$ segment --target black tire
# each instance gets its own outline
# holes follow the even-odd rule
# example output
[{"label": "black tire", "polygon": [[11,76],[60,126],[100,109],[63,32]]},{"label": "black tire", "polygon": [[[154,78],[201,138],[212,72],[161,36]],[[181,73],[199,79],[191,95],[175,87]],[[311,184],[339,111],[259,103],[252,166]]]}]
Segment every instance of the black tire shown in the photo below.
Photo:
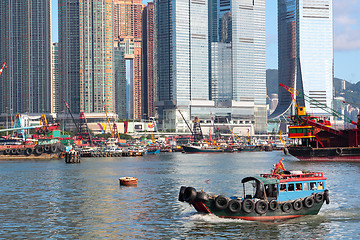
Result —
[{"label": "black tire", "polygon": [[260,200],[256,202],[255,206],[255,210],[258,214],[262,214],[261,215],[266,213],[268,209],[268,205],[266,201],[262,200]]},{"label": "black tire", "polygon": [[183,197],[186,202],[191,203],[195,200],[196,196],[197,193],[195,188],[191,187],[187,187],[184,192],[184,193]]},{"label": "black tire", "polygon": [[232,199],[228,204],[228,210],[233,213],[236,213],[240,211],[241,209],[241,201],[240,201],[236,199]]},{"label": "black tire", "polygon": [[32,154],[33,150],[31,148],[27,148],[25,151],[25,155],[28,156],[30,156]]},{"label": "black tire", "polygon": [[215,198],[215,207],[220,210],[223,210],[227,208],[229,203],[229,199],[222,195],[220,195]]},{"label": "black tire", "polygon": [[329,192],[330,191],[326,190],[324,192],[324,202],[325,200],[326,204],[329,204],[330,203],[329,196]]},{"label": "black tire", "polygon": [[21,149],[16,149],[16,153],[17,155],[21,154]]},{"label": "black tire", "polygon": [[11,149],[11,153],[12,155],[16,155],[17,153],[17,149]]},{"label": "black tire", "polygon": [[314,198],[317,203],[319,203],[323,201],[324,200],[324,196],[323,193],[316,193]]},{"label": "black tire", "polygon": [[282,211],[288,213],[292,210],[292,206],[290,202],[287,202],[283,203],[281,207]]},{"label": "black tire", "polygon": [[298,199],[294,201],[293,204],[293,209],[296,211],[298,211],[302,209],[303,205],[302,201]]},{"label": "black tire", "polygon": [[314,203],[314,198],[312,197],[306,197],[303,202],[303,204],[306,208],[310,208],[313,207]]},{"label": "black tire", "polygon": [[50,150],[52,153],[56,153],[57,151],[57,146],[56,145],[52,145]]},{"label": "black tire", "polygon": [[250,199],[245,199],[244,201],[243,199],[242,206],[242,210],[247,213],[251,213],[254,210],[255,206],[254,202]]},{"label": "black tire", "polygon": [[36,147],[35,150],[36,155],[41,155],[44,151],[43,147]]},{"label": "black tire", "polygon": [[201,202],[205,203],[209,199],[207,193],[202,191],[199,192],[198,191],[195,199],[196,202]]},{"label": "black tire", "polygon": [[271,200],[268,205],[269,210],[274,211],[277,209],[278,209],[279,205],[278,201],[274,200]]},{"label": "black tire", "polygon": [[179,193],[178,200],[182,202],[184,202],[184,197],[183,199],[184,192],[186,188],[186,186],[181,186]]},{"label": "black tire", "polygon": [[337,155],[340,155],[338,156],[342,155],[342,149],[341,148],[337,148],[336,151]]},{"label": "black tire", "polygon": [[6,155],[10,154],[11,150],[9,149],[5,149],[4,152],[5,156]]},{"label": "black tire", "polygon": [[44,148],[44,152],[49,153],[50,151],[50,146],[48,145],[47,144]]}]

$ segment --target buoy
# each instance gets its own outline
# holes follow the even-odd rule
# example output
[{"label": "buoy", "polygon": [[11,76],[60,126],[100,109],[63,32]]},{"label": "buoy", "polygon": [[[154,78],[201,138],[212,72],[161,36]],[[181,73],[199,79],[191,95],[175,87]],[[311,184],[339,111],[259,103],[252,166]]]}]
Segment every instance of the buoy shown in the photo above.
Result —
[{"label": "buoy", "polygon": [[134,177],[122,177],[120,178],[119,179],[120,185],[127,186],[133,186],[137,185],[137,181],[138,179]]}]

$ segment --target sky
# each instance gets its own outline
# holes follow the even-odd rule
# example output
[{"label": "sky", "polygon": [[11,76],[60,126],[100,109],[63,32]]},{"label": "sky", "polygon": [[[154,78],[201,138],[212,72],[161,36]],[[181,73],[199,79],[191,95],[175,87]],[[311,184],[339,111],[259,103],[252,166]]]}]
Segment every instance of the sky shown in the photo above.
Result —
[{"label": "sky", "polygon": [[[334,77],[347,80],[352,83],[356,83],[360,81],[360,13],[360,0],[333,0],[334,22]],[[266,0],[266,69],[277,69],[277,59],[278,55],[277,50],[277,0]],[[57,4],[58,0],[52,0],[52,10],[53,42],[58,42],[58,6]],[[144,5],[148,1],[143,1]]]}]

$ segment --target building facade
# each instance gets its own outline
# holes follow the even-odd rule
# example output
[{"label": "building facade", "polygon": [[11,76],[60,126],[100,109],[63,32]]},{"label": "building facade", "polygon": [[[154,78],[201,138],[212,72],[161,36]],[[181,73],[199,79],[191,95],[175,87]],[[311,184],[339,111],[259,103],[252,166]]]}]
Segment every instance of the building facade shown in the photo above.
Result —
[{"label": "building facade", "polygon": [[7,62],[7,66],[0,77],[0,113],[8,114],[25,113],[46,113],[51,111],[51,25],[51,1],[44,0],[30,1],[20,1],[5,0],[0,2],[0,62]]},{"label": "building facade", "polygon": [[154,79],[154,26],[154,5],[150,1],[144,9],[142,19],[143,19],[142,24],[142,70],[142,77],[143,97],[142,95],[143,103],[143,116],[151,117],[155,117],[155,97],[156,87]]},{"label": "building facade", "polygon": [[[278,52],[279,50],[278,58],[279,82],[300,92],[303,93],[311,99],[326,105],[332,108],[333,90],[333,7],[332,0],[316,1],[294,0],[278,0]],[[290,93],[279,86],[279,102],[277,108],[268,118],[275,118],[283,114],[289,110],[294,114],[293,104],[293,100]],[[316,115],[323,115],[325,112],[302,98],[298,97],[296,99],[298,105],[306,107],[306,111]]]},{"label": "building facade", "polygon": [[53,43],[52,46],[52,63],[51,70],[52,74],[51,83],[51,113],[56,113],[60,112],[59,110],[60,104],[63,104],[58,93],[60,92],[60,88],[59,65],[59,54],[58,43]]}]

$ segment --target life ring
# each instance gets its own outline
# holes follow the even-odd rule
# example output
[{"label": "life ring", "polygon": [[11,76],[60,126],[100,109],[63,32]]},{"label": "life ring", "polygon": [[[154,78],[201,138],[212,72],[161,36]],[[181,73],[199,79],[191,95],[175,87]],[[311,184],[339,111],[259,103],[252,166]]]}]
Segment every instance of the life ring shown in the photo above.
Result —
[{"label": "life ring", "polygon": [[236,199],[232,199],[232,201],[231,199],[228,205],[228,210],[233,213],[236,213],[240,211],[241,209],[241,201],[240,201]]},{"label": "life ring", "polygon": [[184,197],[183,199],[185,188],[186,190],[186,186],[181,186],[179,193],[179,195],[178,200],[182,202],[184,202]]},{"label": "life ring", "polygon": [[336,152],[338,155],[342,155],[342,149],[341,148],[337,148],[336,151]]},{"label": "life ring", "polygon": [[268,207],[271,211],[275,211],[279,206],[279,205],[278,201],[274,200],[271,200],[268,205]]},{"label": "life ring", "polygon": [[302,201],[298,199],[294,201],[293,204],[293,209],[296,211],[298,211],[302,209],[303,205]]},{"label": "life ring", "polygon": [[35,152],[37,155],[41,155],[42,154],[44,150],[43,147],[37,147],[35,148]]},{"label": "life ring", "polygon": [[186,202],[191,203],[195,200],[196,196],[196,189],[192,187],[187,187],[184,192],[184,193],[183,197]]},{"label": "life ring", "polygon": [[324,199],[324,195],[321,193],[316,193],[314,198],[317,203],[322,202]]},{"label": "life ring", "polygon": [[246,199],[244,200],[243,200],[242,204],[242,208],[244,212],[249,213],[250,213],[254,210],[255,206],[254,202],[250,199]]},{"label": "life ring", "polygon": [[309,208],[313,207],[314,203],[314,198],[312,197],[306,197],[303,202],[304,206],[308,208]]},{"label": "life ring", "polygon": [[228,198],[224,197],[226,196],[220,195],[215,198],[215,207],[220,210],[223,210],[227,208],[229,203],[229,202]]},{"label": "life ring", "polygon": [[57,146],[56,145],[52,145],[50,150],[53,154],[54,153],[57,151]]},{"label": "life ring", "polygon": [[47,144],[44,148],[44,152],[48,153],[50,150],[50,146],[48,145]]},{"label": "life ring", "polygon": [[202,191],[198,192],[197,192],[195,200],[197,202],[203,202],[203,203],[207,201],[208,201],[209,198],[208,197],[207,193]]},{"label": "life ring", "polygon": [[292,207],[292,206],[290,202],[286,202],[282,204],[281,208],[283,212],[289,213],[291,211]]},{"label": "life ring", "polygon": [[324,199],[327,205],[328,204],[330,203],[329,196],[329,190],[325,190],[324,193]]},{"label": "life ring", "polygon": [[5,155],[6,155],[10,154],[11,150],[8,148],[4,150]]},{"label": "life ring", "polygon": [[30,154],[34,151],[30,148],[27,148],[25,151],[25,155],[27,156],[32,155]]},{"label": "life ring", "polygon": [[262,200],[260,200],[256,202],[255,206],[255,210],[258,214],[262,214],[261,215],[266,213],[268,209],[268,205],[266,201]]}]

